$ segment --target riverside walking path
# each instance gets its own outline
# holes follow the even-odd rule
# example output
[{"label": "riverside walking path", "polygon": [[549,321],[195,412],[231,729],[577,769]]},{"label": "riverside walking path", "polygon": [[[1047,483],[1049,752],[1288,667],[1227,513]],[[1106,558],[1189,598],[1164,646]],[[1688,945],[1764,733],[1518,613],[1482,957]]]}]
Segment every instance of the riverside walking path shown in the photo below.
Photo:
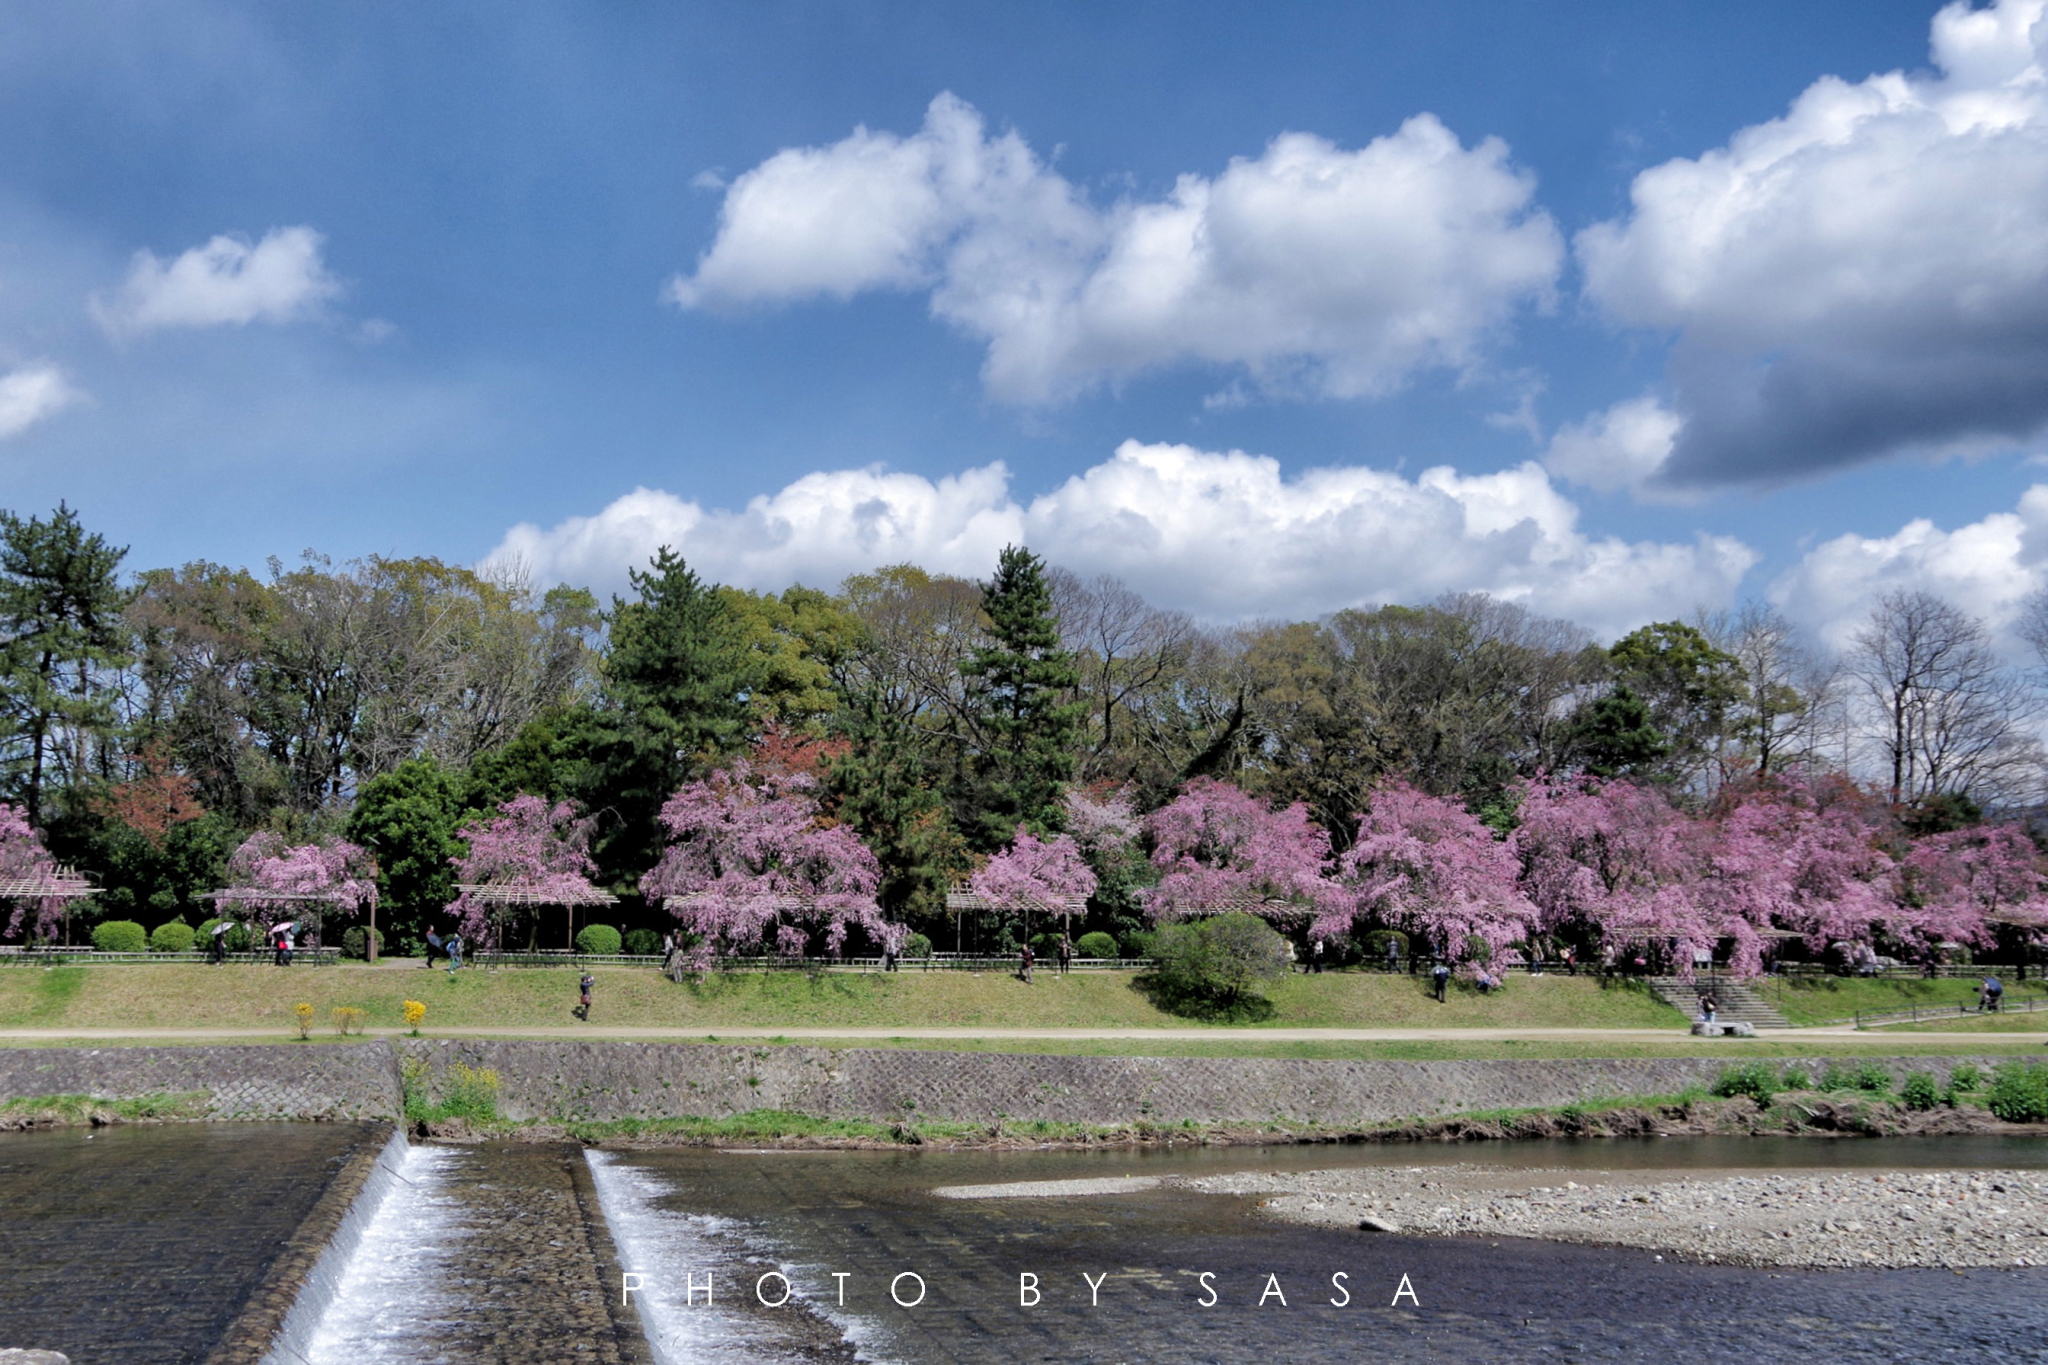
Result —
[{"label": "riverside walking path", "polygon": [[[643,1026],[456,1026],[425,1029],[425,1036],[447,1038],[567,1038],[622,1041],[881,1040],[952,1041],[1147,1041],[1176,1044],[1214,1042],[1275,1043],[1460,1041],[1668,1042],[1689,1037],[1685,1030],[1673,1028],[1491,1028],[1485,1027],[1375,1028],[1202,1027],[1185,1028],[775,1027],[771,1026],[669,1027]],[[0,1044],[146,1040],[158,1042],[252,1040],[275,1040],[287,1036],[286,1028],[61,1028],[0,1028]],[[1865,1040],[1887,1044],[2013,1044],[2048,1039],[2048,1017],[2040,1031],[1891,1033],[1859,1029],[1849,1024],[1773,1029],[1771,1040]],[[409,1037],[404,1030],[371,1027],[360,1037]],[[1725,1046],[1732,1059],[1742,1056],[1743,1040],[1728,1040]]]}]

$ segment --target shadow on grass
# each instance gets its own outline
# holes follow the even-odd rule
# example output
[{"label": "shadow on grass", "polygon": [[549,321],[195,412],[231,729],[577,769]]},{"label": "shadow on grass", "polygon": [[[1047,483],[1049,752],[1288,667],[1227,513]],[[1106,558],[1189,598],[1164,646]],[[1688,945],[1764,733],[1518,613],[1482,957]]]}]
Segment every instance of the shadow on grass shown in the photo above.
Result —
[{"label": "shadow on grass", "polygon": [[1161,979],[1157,973],[1145,971],[1132,979],[1132,987],[1161,1012],[1208,1023],[1263,1023],[1275,1018],[1277,1010],[1272,1000],[1253,992],[1224,992],[1192,990],[1178,987]]}]

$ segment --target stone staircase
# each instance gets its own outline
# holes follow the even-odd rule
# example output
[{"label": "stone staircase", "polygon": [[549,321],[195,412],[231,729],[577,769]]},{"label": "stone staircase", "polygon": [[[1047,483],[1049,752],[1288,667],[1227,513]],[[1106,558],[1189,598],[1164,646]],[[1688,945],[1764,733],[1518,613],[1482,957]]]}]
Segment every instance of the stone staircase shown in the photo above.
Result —
[{"label": "stone staircase", "polygon": [[1787,1028],[1792,1026],[1778,1011],[1749,986],[1727,978],[1700,977],[1693,981],[1672,976],[1651,978],[1650,985],[1657,995],[1692,1020],[1700,1018],[1699,997],[1703,992],[1711,991],[1718,1003],[1716,1023],[1746,1022],[1758,1029]]}]

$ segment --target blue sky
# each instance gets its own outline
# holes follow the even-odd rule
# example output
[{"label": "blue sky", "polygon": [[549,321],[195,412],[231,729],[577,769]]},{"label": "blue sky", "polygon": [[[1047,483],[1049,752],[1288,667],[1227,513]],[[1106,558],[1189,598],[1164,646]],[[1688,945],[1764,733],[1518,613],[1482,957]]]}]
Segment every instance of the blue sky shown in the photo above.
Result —
[{"label": "blue sky", "polygon": [[1011,537],[1212,619],[1316,615],[1343,605],[1484,588],[1609,631],[1762,597],[1835,639],[1883,587],[1932,586],[2000,622],[2048,579],[2048,491],[2029,504],[2048,407],[2048,118],[2040,0],[1941,11],[1922,3],[1706,4],[229,6],[170,3],[17,7],[0,27],[0,502],[27,513],[67,499],[144,565],[323,552],[522,558],[535,574],[607,587],[663,540],[716,577],[768,588],[905,558],[973,574]]}]

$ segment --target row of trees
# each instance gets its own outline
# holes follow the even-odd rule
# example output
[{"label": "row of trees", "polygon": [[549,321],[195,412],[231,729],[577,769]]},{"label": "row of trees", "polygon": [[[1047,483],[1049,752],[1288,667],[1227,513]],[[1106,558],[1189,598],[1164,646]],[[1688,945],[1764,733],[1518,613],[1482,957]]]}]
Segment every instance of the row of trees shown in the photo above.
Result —
[{"label": "row of trees", "polygon": [[[670,895],[673,849],[699,837],[675,803],[713,776],[788,824],[799,791],[809,830],[844,832],[872,861],[877,922],[936,930],[950,885],[1008,874],[1013,856],[1073,868],[1063,836],[1089,867],[1094,925],[1127,934],[1181,893],[1154,856],[1170,836],[1156,820],[1192,792],[1230,790],[1266,810],[1299,811],[1297,836],[1353,861],[1400,792],[1461,813],[1508,855],[1534,792],[1587,777],[1595,790],[1647,792],[1682,819],[1720,828],[1725,794],[1862,779],[1886,815],[1867,837],[1903,868],[1907,841],[1973,827],[1986,806],[2018,812],[2040,780],[2030,680],[2001,665],[1981,622],[1926,594],[1886,597],[1845,657],[1830,660],[1770,610],[1644,627],[1603,648],[1578,628],[1481,595],[1338,613],[1324,620],[1215,629],[1149,603],[1114,579],[1080,580],[1012,546],[981,584],[898,565],[848,579],[839,589],[754,593],[707,583],[665,549],[603,608],[589,592],[422,560],[272,563],[262,576],[203,562],[123,577],[123,555],[63,507],[47,520],[0,514],[0,796],[17,805],[53,854],[96,879],[101,914],[196,921],[238,846],[262,830],[295,847],[349,841],[374,855],[384,922],[403,942],[453,906],[482,832],[521,796],[575,824],[589,880],[639,905]],[[2048,610],[2034,608],[2026,636],[2048,647]]]}]

